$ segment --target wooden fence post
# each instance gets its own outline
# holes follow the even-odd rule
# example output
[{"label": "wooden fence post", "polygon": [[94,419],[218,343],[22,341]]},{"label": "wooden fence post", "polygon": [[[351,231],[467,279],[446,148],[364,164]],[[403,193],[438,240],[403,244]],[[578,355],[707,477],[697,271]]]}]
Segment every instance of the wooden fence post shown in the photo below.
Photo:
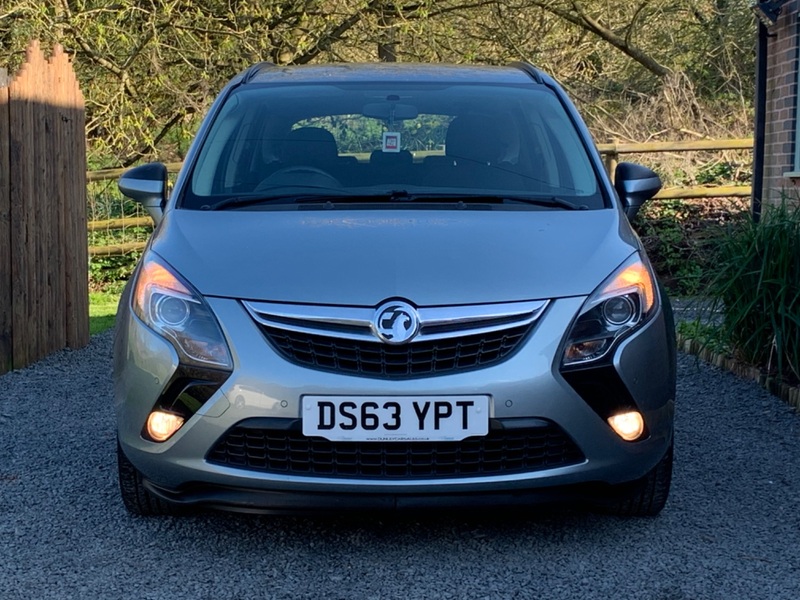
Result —
[{"label": "wooden fence post", "polygon": [[614,183],[615,177],[615,173],[619,158],[619,155],[617,150],[618,140],[614,139],[612,142],[612,150],[605,154],[605,160],[604,160],[607,172],[613,184]]}]

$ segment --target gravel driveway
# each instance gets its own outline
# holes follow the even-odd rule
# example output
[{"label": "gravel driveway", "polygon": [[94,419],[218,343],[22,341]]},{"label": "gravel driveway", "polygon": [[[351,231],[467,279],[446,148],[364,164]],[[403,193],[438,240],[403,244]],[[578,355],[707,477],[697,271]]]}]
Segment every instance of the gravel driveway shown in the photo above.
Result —
[{"label": "gravel driveway", "polygon": [[259,517],[212,513],[175,519],[136,519],[126,515],[116,490],[115,443],[110,376],[111,334],[96,335],[87,349],[61,352],[27,369],[0,376],[0,597],[4,600],[62,598],[189,598],[193,599],[316,598],[356,599],[367,598],[637,598],[667,600],[710,598],[800,598],[800,416],[756,386],[682,356],[680,360],[675,477],[670,500],[660,518],[627,520],[560,509],[421,517],[408,515],[362,518]]}]

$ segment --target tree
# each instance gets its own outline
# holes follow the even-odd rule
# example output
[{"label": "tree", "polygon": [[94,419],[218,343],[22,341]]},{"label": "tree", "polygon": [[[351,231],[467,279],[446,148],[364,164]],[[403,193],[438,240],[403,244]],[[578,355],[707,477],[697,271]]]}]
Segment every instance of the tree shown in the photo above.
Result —
[{"label": "tree", "polygon": [[[755,27],[744,0],[638,0],[633,3],[605,0],[118,0],[114,4],[87,0],[0,0],[0,51],[18,62],[29,39],[37,36],[46,45],[59,41],[73,56],[86,99],[90,163],[95,166],[127,165],[149,157],[181,157],[201,116],[229,77],[253,63],[264,59],[280,65],[329,61],[380,60],[503,63],[522,58],[537,64],[560,79],[581,102],[593,125],[613,133],[633,105],[642,106],[687,94],[705,106],[739,102],[736,114],[746,114],[752,81],[752,44]],[[656,119],[637,125],[646,130]],[[731,113],[727,108],[708,112],[719,114]],[[687,118],[705,119],[698,113]]]}]

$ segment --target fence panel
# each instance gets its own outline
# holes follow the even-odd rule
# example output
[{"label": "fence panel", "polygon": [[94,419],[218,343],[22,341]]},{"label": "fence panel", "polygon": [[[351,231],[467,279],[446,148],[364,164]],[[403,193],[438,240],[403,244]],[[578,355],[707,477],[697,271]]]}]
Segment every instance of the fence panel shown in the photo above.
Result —
[{"label": "fence panel", "polygon": [[71,85],[60,85],[65,105],[74,107],[72,117],[64,123],[62,134],[64,142],[61,147],[65,154],[59,157],[58,163],[62,168],[59,184],[63,189],[64,209],[62,213],[67,242],[64,246],[66,266],[65,272],[66,284],[65,312],[67,343],[68,347],[81,347],[89,343],[88,255],[86,240],[87,218],[85,173],[87,168],[84,99],[68,57],[65,53],[56,51],[52,60],[59,65],[62,77],[69,81]]},{"label": "fence panel", "polygon": [[10,172],[9,168],[10,148],[9,123],[9,96],[5,70],[0,73],[0,373],[10,370],[12,363],[12,352],[11,329],[12,324],[11,303],[11,254],[10,221]]},{"label": "fence panel", "polygon": [[68,57],[58,45],[47,60],[36,41],[28,47],[25,63],[6,87],[0,89],[0,208],[0,287],[10,291],[0,296],[0,313],[6,316],[0,323],[0,372],[24,366],[66,346],[79,347],[88,344],[88,258],[86,244],[85,120],[83,99]]}]

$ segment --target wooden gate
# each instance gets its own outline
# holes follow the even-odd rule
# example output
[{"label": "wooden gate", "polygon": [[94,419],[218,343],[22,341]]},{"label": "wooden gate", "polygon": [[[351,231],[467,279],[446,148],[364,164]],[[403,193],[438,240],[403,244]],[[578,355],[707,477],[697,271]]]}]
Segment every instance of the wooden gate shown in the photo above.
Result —
[{"label": "wooden gate", "polygon": [[0,80],[0,373],[22,367],[64,347],[80,348],[89,342],[87,241],[86,232],[86,171],[84,102],[71,63],[61,47],[56,46],[50,59],[45,59],[38,42],[34,40],[27,49],[25,63],[6,85]]}]

